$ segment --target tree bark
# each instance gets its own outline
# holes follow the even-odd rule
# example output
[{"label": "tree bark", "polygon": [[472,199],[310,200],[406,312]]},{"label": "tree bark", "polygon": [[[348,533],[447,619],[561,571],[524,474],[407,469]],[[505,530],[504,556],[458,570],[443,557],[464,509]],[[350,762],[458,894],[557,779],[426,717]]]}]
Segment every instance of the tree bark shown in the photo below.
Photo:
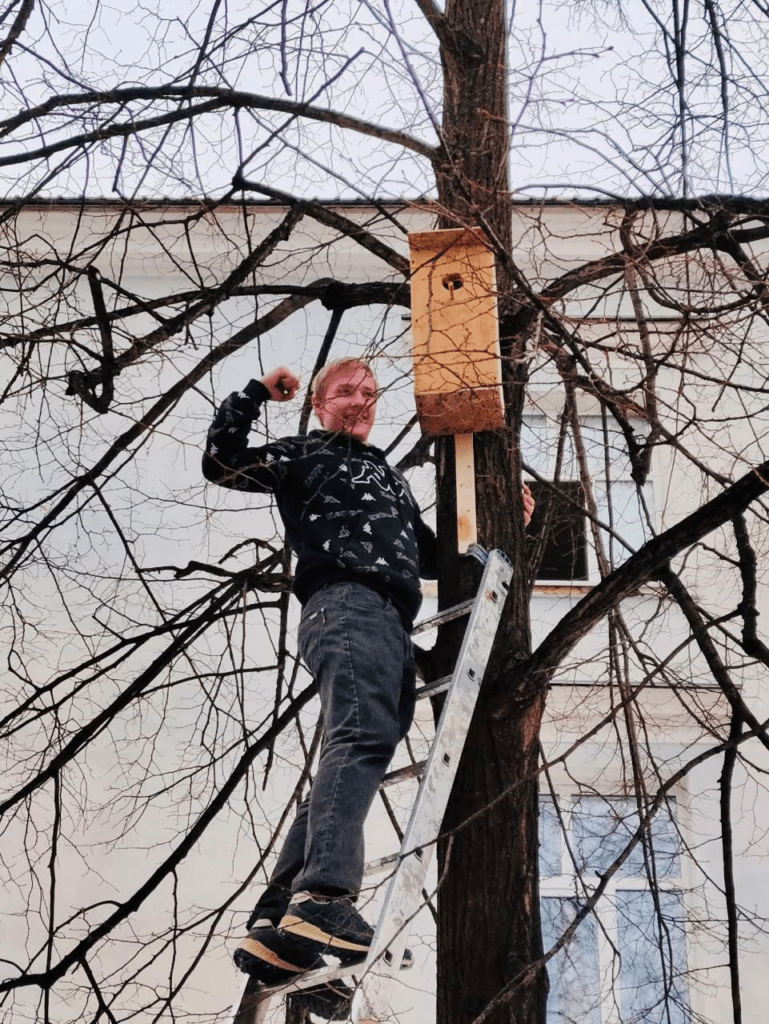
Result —
[{"label": "tree bark", "polygon": [[[444,838],[439,847],[437,1024],[470,1024],[511,980],[521,977],[512,999],[490,1012],[489,1024],[545,1024],[547,982],[545,970],[527,971],[542,955],[538,875],[538,743],[544,697],[517,708],[512,698],[514,678],[493,666],[524,661],[530,653],[529,601],[524,568],[525,539],[521,508],[521,470],[519,442],[526,378],[525,337],[516,335],[512,325],[518,302],[503,265],[498,262],[497,273],[506,429],[475,435],[476,491],[479,539],[486,548],[500,547],[512,560],[515,571],[497,644],[505,658],[494,657],[485,678],[444,823]],[[437,176],[443,228],[462,224],[483,226],[497,251],[511,252],[511,217],[508,176],[509,145],[504,0],[448,0],[438,32],[444,72],[443,150]],[[478,567],[457,555],[453,438],[440,438],[436,446],[439,544],[441,557],[440,604],[443,608],[473,595],[479,579]],[[462,625],[447,629],[440,639],[441,673],[451,668],[461,636]]]}]

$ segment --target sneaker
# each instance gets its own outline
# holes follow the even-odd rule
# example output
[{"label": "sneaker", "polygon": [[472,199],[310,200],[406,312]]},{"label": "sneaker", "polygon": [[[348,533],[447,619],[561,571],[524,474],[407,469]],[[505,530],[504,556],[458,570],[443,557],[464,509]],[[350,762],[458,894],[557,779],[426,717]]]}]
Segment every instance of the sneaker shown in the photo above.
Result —
[{"label": "sneaker", "polygon": [[[326,955],[334,956],[344,965],[355,964],[366,960],[374,934],[373,928],[358,913],[350,897],[331,897],[315,896],[310,893],[296,893],[279,925],[278,934],[289,940],[297,955],[320,958]],[[404,950],[401,967],[407,968],[413,965],[413,956],[410,950]]]},{"label": "sneaker", "polygon": [[317,955],[309,956],[281,937],[272,921],[268,919],[258,919],[234,952],[233,959],[239,970],[267,986],[277,986],[294,980],[317,962]]}]

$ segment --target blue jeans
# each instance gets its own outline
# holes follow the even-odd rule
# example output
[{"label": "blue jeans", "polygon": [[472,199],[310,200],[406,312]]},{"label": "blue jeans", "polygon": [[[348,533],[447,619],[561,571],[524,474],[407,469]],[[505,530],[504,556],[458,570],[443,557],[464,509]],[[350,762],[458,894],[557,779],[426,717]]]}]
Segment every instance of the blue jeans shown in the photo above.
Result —
[{"label": "blue jeans", "polygon": [[377,592],[359,583],[336,583],[314,593],[304,607],[299,628],[299,652],[318,684],[324,733],[315,780],[290,829],[269,884],[256,907],[255,916],[279,920],[292,892],[307,891],[336,895],[356,893],[360,889],[364,863],[364,822],[399,741],[405,736],[412,721],[415,703],[415,668],[412,643],[395,607]]}]

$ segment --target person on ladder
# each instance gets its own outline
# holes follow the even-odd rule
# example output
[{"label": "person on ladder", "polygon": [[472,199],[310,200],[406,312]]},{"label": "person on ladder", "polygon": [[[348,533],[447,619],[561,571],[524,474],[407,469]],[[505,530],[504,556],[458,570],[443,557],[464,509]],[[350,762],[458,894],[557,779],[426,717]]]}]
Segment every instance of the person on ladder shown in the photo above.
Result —
[{"label": "person on ladder", "polygon": [[[286,983],[331,955],[346,965],[365,960],[374,932],[354,906],[363,879],[365,819],[399,741],[407,734],[415,707],[415,666],[410,631],[421,602],[420,579],[437,577],[437,544],[402,474],[387,462],[382,451],[367,442],[375,417],[378,384],[367,361],[352,356],[326,364],[313,381],[312,406],[322,428],[303,436],[286,437],[260,447],[248,447],[248,434],[264,402],[292,400],[300,384],[292,370],[282,365],[228,397],[219,408],[210,429],[202,467],[206,479],[229,488],[274,494],[289,544],[297,556],[293,590],[302,605],[298,650],[318,685],[324,733],[315,780],[290,829],[269,882],[248,922],[248,934],[233,953],[238,968],[267,985]],[[534,499],[524,489],[524,519],[529,523]]]}]

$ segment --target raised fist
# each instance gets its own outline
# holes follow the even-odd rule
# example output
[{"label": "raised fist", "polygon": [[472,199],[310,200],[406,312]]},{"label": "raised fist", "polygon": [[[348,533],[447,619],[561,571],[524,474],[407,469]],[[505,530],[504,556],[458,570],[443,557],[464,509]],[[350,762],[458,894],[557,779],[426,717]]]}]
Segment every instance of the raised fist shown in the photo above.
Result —
[{"label": "raised fist", "polygon": [[300,384],[299,378],[287,367],[279,366],[265,375],[261,380],[270,393],[270,399],[274,401],[289,401],[295,396]]}]

